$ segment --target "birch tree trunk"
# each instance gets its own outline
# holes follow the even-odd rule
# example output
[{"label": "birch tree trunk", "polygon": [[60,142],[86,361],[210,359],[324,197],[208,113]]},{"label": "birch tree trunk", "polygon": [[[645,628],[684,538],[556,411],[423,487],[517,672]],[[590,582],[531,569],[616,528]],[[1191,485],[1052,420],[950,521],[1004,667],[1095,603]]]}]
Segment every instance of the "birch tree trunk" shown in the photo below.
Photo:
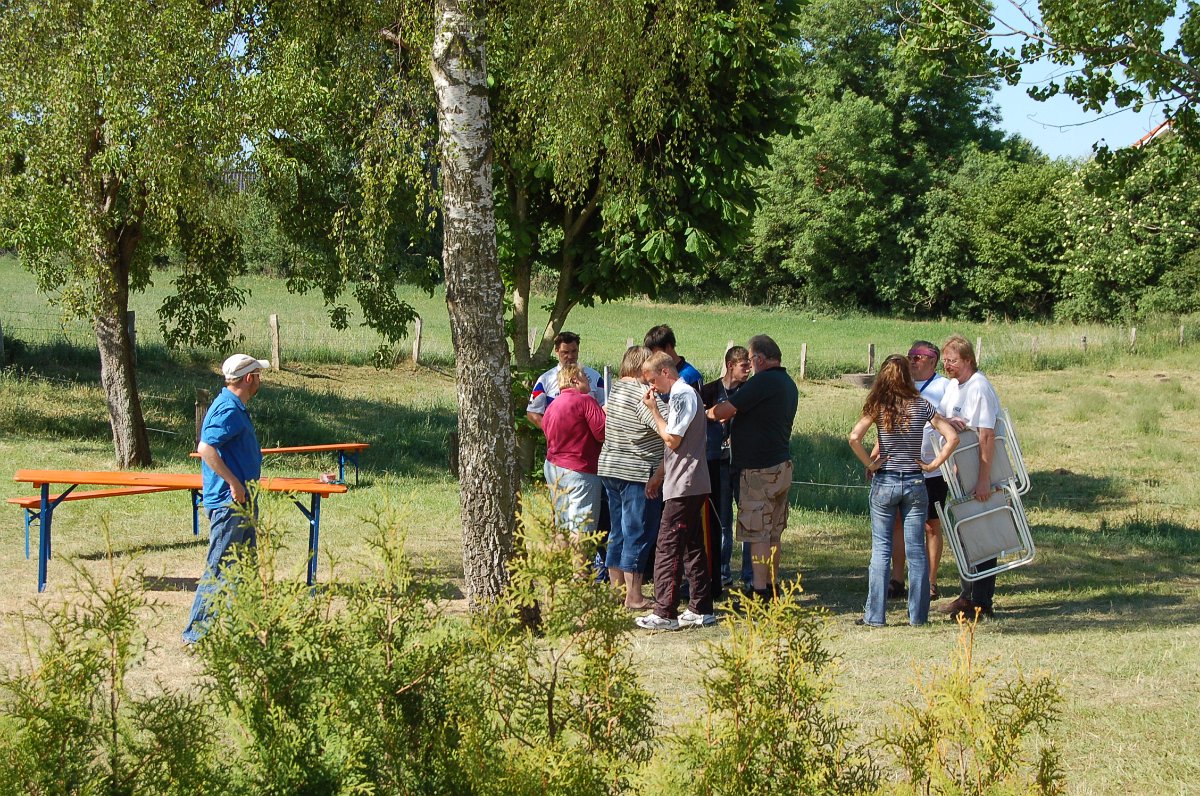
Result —
[{"label": "birch tree trunk", "polygon": [[504,296],[496,246],[492,175],[492,144],[482,19],[483,0],[437,0],[431,70],[437,99],[444,227],[443,252],[447,302],[456,360],[459,412],[461,521],[463,530],[464,571],[469,605],[474,608],[498,597],[507,580],[506,564],[512,552],[516,505],[515,441],[511,401],[509,355],[503,318]]}]

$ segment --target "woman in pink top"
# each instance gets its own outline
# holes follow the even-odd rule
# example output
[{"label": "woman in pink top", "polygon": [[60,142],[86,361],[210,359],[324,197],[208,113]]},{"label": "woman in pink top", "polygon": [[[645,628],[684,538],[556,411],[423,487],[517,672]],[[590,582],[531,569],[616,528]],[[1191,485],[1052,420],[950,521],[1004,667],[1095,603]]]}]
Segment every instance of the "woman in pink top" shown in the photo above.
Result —
[{"label": "woman in pink top", "polygon": [[547,454],[544,471],[554,507],[556,527],[571,531],[573,540],[595,531],[599,512],[602,486],[597,470],[600,452],[605,436],[605,414],[591,394],[588,376],[576,364],[561,366],[558,376],[559,394],[547,407],[542,423],[547,442]]}]

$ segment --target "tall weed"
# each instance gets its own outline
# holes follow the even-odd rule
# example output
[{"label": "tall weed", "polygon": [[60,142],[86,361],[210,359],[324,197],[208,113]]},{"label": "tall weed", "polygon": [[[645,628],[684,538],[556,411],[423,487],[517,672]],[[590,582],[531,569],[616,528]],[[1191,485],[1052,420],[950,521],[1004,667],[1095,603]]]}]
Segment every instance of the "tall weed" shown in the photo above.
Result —
[{"label": "tall weed", "polygon": [[130,688],[130,675],[144,660],[150,646],[141,626],[156,610],[140,590],[141,574],[113,561],[110,548],[108,572],[102,577],[77,568],[63,604],[38,603],[22,621],[28,660],[25,671],[6,673],[0,683],[0,711],[6,720],[0,738],[0,792],[32,794],[182,794],[220,792],[226,784],[223,770],[218,766],[209,709],[192,695],[171,692],[160,685],[156,693],[144,696]]},{"label": "tall weed", "polygon": [[1048,740],[1049,730],[1057,719],[1063,701],[1058,686],[1048,675],[1030,678],[1022,674],[1003,684],[989,676],[987,665],[973,660],[975,622],[962,622],[955,654],[948,668],[928,671],[920,684],[921,704],[901,706],[899,723],[881,733],[882,748],[891,753],[909,781],[889,785],[889,791],[897,794],[963,796],[1034,794],[1045,796],[1064,793],[1064,777],[1055,745]]},{"label": "tall weed", "polygon": [[707,715],[702,723],[680,730],[661,751],[678,763],[661,767],[667,769],[649,792],[720,794],[734,796],[789,794],[845,794],[871,792],[880,776],[864,747],[854,741],[855,726],[836,715],[832,707],[834,658],[825,645],[827,618],[797,602],[799,584],[790,584],[781,599],[765,604],[752,601],[745,605],[745,614],[727,616],[728,640],[709,646],[701,658],[707,670],[703,676]]}]

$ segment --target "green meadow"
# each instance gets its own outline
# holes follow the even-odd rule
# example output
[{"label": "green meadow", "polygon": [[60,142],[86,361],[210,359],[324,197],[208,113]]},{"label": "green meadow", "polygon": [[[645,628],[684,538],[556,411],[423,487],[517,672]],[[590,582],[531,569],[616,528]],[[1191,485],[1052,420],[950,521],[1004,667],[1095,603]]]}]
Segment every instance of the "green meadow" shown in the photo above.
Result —
[{"label": "green meadow", "polygon": [[[725,345],[764,331],[779,340],[790,371],[797,372],[802,343],[808,346],[808,371],[792,441],[797,470],[783,566],[786,578],[800,578],[805,603],[828,612],[831,644],[839,655],[838,708],[868,738],[916,695],[915,673],[950,658],[958,629],[938,619],[921,629],[907,627],[899,602],[889,607],[890,627],[874,631],[853,626],[865,599],[869,533],[862,473],[844,441],[865,394],[837,375],[866,369],[867,345],[875,343],[878,360],[918,337],[940,340],[954,330],[983,341],[982,361],[1018,428],[1033,485],[1026,502],[1039,551],[1035,564],[1000,577],[996,618],[979,625],[975,656],[991,660],[999,673],[1050,671],[1066,698],[1055,732],[1072,794],[1170,794],[1194,792],[1200,775],[1200,526],[1200,490],[1195,477],[1200,360],[1195,320],[1181,348],[1177,321],[1140,328],[1132,351],[1129,328],[824,317],[791,310],[725,305],[697,307],[629,300],[572,312],[570,326],[583,336],[584,360],[596,366],[616,362],[627,340],[664,321],[675,327],[680,351],[712,378]],[[319,299],[290,296],[278,282],[250,278],[251,295],[235,321],[246,351],[267,355],[267,315],[281,315],[285,362],[250,406],[263,445],[358,441],[370,443],[358,486],[324,503],[319,580],[354,580],[366,572],[368,519],[386,505],[398,507],[408,529],[408,549],[421,572],[448,580],[447,611],[463,612],[458,489],[446,466],[456,404],[448,328],[441,295],[411,297],[424,319],[423,363],[402,359],[385,371],[366,365],[378,341],[367,330],[329,331]],[[158,612],[145,628],[156,647],[142,669],[145,687],[198,685],[198,665],[178,644],[207,540],[192,536],[187,496],[164,494],[66,503],[56,512],[49,587],[36,594],[36,557],[25,560],[20,509],[7,506],[5,543],[0,546],[0,666],[12,670],[27,659],[20,617],[32,604],[65,600],[73,568],[104,568],[108,555],[135,561]],[[11,259],[0,264],[8,295],[0,319],[14,364],[0,371],[0,455],[10,468],[108,469],[113,465],[106,410],[86,325],[62,322]],[[138,298],[139,377],[157,470],[190,473],[196,389],[218,390],[220,351],[166,352],[154,315],[167,286],[165,280]],[[700,709],[699,654],[704,644],[723,638],[722,627],[655,636],[631,632],[630,646],[642,676],[658,695],[661,723],[677,724]],[[272,498],[266,507],[287,530],[292,577],[303,577],[306,528],[301,515],[284,498]],[[267,473],[312,476],[333,466],[329,456],[268,458]],[[950,594],[957,574],[948,551],[937,579]],[[0,498],[31,494],[30,487],[0,479]]]}]

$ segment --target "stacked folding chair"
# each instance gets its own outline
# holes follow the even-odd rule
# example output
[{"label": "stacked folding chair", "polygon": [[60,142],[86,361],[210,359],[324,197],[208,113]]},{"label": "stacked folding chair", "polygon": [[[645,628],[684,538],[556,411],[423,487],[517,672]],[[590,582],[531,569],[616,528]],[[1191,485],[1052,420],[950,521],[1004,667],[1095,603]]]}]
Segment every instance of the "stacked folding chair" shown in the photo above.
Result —
[{"label": "stacked folding chair", "polygon": [[[945,537],[948,539],[963,580],[974,581],[1028,564],[1034,559],[1035,547],[1020,495],[1028,493],[1030,482],[1010,415],[1003,409],[996,426],[995,448],[991,470],[991,483],[994,490],[983,503],[972,497],[979,471],[978,434],[970,429],[959,432],[959,445],[941,468],[950,492],[946,504],[936,506]],[[984,564],[994,559],[997,563],[984,569]]]}]

